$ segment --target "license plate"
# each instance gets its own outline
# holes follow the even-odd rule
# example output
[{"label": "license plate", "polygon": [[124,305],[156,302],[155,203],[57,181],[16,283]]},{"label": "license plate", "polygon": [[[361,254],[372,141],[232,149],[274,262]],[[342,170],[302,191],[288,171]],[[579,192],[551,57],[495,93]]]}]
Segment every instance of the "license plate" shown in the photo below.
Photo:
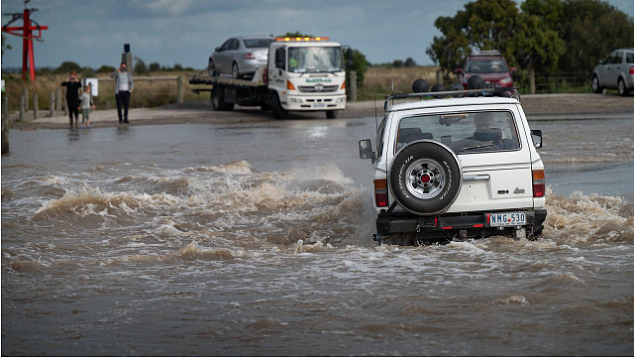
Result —
[{"label": "license plate", "polygon": [[504,213],[490,213],[490,218],[489,222],[490,226],[494,227],[505,226],[517,226],[526,224],[526,214],[521,212],[506,212]]},{"label": "license plate", "polygon": [[325,103],[315,103],[314,106],[316,108],[325,108],[326,104],[325,106]]}]

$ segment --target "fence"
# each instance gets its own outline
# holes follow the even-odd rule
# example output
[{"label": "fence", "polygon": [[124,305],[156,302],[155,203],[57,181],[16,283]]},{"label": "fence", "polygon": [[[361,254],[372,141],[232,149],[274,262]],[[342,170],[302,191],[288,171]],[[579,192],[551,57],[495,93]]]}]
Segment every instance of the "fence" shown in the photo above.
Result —
[{"label": "fence", "polygon": [[589,86],[591,81],[589,76],[585,74],[573,72],[555,72],[551,73],[535,73],[535,86],[537,92],[551,92],[560,89],[568,89],[572,87],[584,87]]},{"label": "fence", "polygon": [[[28,119],[41,117],[43,113],[51,117],[62,110],[66,115],[68,111],[66,107],[65,92],[59,84],[61,80],[48,81],[40,79],[44,83],[25,86],[14,82],[9,92],[12,96],[3,100],[3,112],[8,115],[9,105],[15,110],[19,111],[18,121],[24,120],[28,115]],[[149,76],[145,77],[134,77],[135,89],[129,105],[133,108],[158,106],[171,103],[183,103],[186,96],[190,100],[200,99],[187,93],[187,85],[182,76]],[[94,104],[101,109],[111,109],[116,107],[114,89],[115,80],[109,77],[97,78],[99,85],[99,96],[93,98]]]}]

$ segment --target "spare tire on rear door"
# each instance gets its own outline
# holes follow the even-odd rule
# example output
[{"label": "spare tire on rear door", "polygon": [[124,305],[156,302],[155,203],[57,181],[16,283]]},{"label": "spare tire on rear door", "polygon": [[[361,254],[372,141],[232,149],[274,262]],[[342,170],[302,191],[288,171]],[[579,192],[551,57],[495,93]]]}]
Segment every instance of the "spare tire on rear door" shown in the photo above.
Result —
[{"label": "spare tire on rear door", "polygon": [[396,155],[390,168],[389,177],[389,186],[396,201],[404,208],[413,213],[421,215],[432,215],[441,213],[447,210],[456,199],[460,191],[461,183],[461,171],[457,156],[446,146],[437,142],[425,140],[413,143],[401,149]]}]

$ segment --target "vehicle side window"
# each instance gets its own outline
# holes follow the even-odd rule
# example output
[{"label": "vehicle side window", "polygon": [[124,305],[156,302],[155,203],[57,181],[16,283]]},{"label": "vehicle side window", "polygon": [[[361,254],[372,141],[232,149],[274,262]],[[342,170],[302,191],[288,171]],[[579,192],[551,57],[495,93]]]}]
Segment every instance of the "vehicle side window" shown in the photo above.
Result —
[{"label": "vehicle side window", "polygon": [[237,49],[237,39],[231,39],[229,44],[227,50],[233,50]]},{"label": "vehicle side window", "polygon": [[286,66],[286,52],[284,47],[281,47],[275,50],[275,62],[276,68],[280,68],[280,69],[284,70]]},{"label": "vehicle side window", "polygon": [[612,57],[612,64],[620,64],[622,61],[623,53],[618,51],[614,57]]},{"label": "vehicle side window", "polygon": [[626,55],[626,63],[631,64],[633,64],[634,62],[634,52],[627,52]]},{"label": "vehicle side window", "polygon": [[377,136],[375,142],[377,146],[376,149],[377,156],[378,158],[382,156],[382,152],[384,145],[384,141],[385,125],[387,116],[385,116],[382,120],[378,128],[377,132]]},{"label": "vehicle side window", "polygon": [[221,47],[221,50],[224,51],[228,50],[233,39],[228,39],[230,40],[225,41]]},{"label": "vehicle side window", "polygon": [[609,54],[605,59],[604,61],[603,59],[603,63],[604,65],[607,64],[611,64],[612,58],[612,54]]}]

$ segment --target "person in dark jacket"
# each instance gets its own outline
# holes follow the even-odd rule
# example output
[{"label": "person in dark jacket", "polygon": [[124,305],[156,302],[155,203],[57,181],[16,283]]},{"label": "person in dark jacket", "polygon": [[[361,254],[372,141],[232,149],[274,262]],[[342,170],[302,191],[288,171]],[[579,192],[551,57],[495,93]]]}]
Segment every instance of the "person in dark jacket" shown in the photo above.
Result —
[{"label": "person in dark jacket", "polygon": [[[79,113],[78,114],[79,100],[79,91],[82,86],[78,79],[75,71],[71,71],[69,75],[66,80],[61,85],[67,87],[66,98],[67,102],[67,106],[69,114],[70,128],[78,127]],[[75,121],[73,124],[73,115],[74,114]]]}]

